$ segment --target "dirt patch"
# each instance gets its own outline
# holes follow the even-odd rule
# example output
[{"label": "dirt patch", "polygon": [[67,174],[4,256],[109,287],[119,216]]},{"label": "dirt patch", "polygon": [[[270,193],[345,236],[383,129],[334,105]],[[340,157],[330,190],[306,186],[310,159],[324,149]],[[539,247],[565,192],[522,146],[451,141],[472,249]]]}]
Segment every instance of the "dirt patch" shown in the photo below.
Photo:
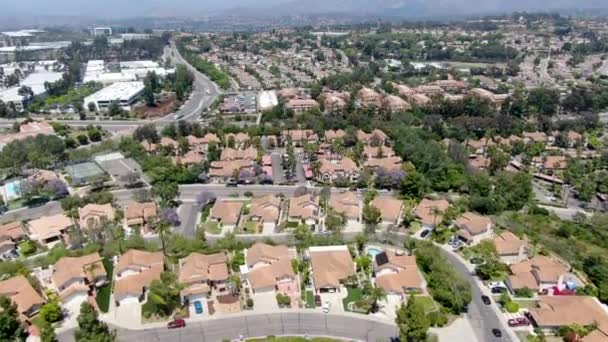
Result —
[{"label": "dirt patch", "polygon": [[135,113],[136,117],[144,119],[156,118],[165,116],[170,113],[175,111],[179,105],[179,101],[177,100],[175,95],[170,95],[162,97],[157,103],[156,106],[152,107],[146,106],[145,104],[139,105],[133,108],[133,112]]}]

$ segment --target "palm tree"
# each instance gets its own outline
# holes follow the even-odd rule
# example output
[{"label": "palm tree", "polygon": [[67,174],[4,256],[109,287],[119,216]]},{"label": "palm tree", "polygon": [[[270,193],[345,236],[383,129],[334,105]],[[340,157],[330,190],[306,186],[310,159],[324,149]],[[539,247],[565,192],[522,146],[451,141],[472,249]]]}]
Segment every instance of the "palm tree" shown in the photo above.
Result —
[{"label": "palm tree", "polygon": [[378,287],[374,287],[370,289],[370,291],[367,298],[372,302],[371,306],[370,311],[374,313],[378,311],[379,308],[378,301],[382,300],[386,298],[386,294],[384,290],[382,288]]},{"label": "palm tree", "polygon": [[168,229],[170,225],[163,220],[159,218],[154,223],[154,229],[158,232],[160,236],[163,253],[164,256],[167,257],[165,241],[165,232],[166,234]]},{"label": "palm tree", "polygon": [[437,217],[443,215],[443,211],[437,207],[433,206],[430,211],[433,216],[433,223],[436,227],[437,225]]}]

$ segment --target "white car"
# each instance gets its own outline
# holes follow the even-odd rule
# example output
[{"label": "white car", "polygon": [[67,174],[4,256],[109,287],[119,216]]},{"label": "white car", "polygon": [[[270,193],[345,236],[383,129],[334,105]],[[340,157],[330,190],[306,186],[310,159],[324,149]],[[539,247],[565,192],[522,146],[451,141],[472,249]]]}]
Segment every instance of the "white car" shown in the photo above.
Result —
[{"label": "white car", "polygon": [[490,282],[486,285],[491,289],[497,287],[504,287],[504,284],[501,282]]},{"label": "white car", "polygon": [[331,309],[331,302],[327,301],[323,304],[322,309],[324,313],[329,313]]}]

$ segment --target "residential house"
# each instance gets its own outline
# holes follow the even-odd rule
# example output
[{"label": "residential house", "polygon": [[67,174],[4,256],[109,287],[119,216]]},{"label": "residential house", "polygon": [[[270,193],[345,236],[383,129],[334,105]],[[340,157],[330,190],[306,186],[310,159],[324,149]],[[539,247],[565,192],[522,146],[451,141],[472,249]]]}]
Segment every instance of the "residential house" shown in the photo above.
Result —
[{"label": "residential house", "polygon": [[290,198],[289,202],[288,217],[288,221],[295,222],[299,222],[304,223],[310,226],[314,226],[318,221],[320,217],[320,213],[319,198],[312,194],[305,194],[298,197],[294,197]]},{"label": "residential house", "polygon": [[351,191],[347,191],[339,193],[331,193],[328,204],[331,209],[335,212],[344,216],[347,220],[347,224],[361,221],[361,201],[356,193]]},{"label": "residential house", "polygon": [[274,246],[258,242],[244,252],[248,271],[247,276],[247,280],[251,288],[253,293],[275,292],[290,296],[294,306],[299,300],[299,286],[297,277],[291,265],[291,260],[295,258],[295,251],[291,250],[286,246],[282,245]]},{"label": "residential house", "polygon": [[565,287],[565,282],[568,281],[569,270],[569,266],[565,265],[558,261],[548,256],[537,255],[532,259],[509,265],[511,275],[509,275],[505,283],[512,292],[526,288],[536,292],[555,287],[562,289]]},{"label": "residential house", "polygon": [[374,170],[382,169],[386,171],[396,171],[402,169],[402,161],[401,157],[397,156],[390,157],[374,158],[369,158],[365,161],[365,165],[370,168]]},{"label": "residential house", "polygon": [[257,149],[253,147],[251,147],[241,150],[227,148],[223,149],[221,155],[220,160],[223,161],[246,160],[255,160],[258,155]]},{"label": "residential house", "polygon": [[[228,259],[224,253],[219,253],[207,255],[197,253],[193,253],[188,256],[179,260],[179,282],[185,286],[180,295],[183,303],[192,303],[198,300],[204,307],[213,290],[221,293],[227,291],[229,272],[227,265]],[[209,311],[204,308],[204,313]]]},{"label": "residential house", "polygon": [[423,228],[432,229],[436,228],[437,225],[442,222],[444,213],[449,207],[449,203],[446,199],[433,200],[425,198],[416,206],[414,212],[417,218],[421,221]]},{"label": "residential house", "polygon": [[317,293],[322,292],[340,292],[342,284],[352,277],[356,277],[355,266],[352,257],[347,246],[343,245],[339,246],[333,246],[311,247],[309,249],[312,271],[312,278],[314,287]]},{"label": "residential house", "polygon": [[201,163],[206,159],[199,152],[192,150],[191,150],[182,155],[179,155],[171,158],[174,164],[187,166],[196,165]]},{"label": "residential house", "polygon": [[285,145],[290,138],[292,142],[295,146],[303,146],[307,143],[315,143],[319,141],[318,135],[311,130],[303,130],[298,129],[294,130],[286,130],[282,132],[281,136],[281,140]]},{"label": "residential house", "polygon": [[474,96],[487,101],[496,109],[500,108],[503,102],[509,98],[509,94],[495,94],[485,89],[481,88],[474,88],[469,92]]},{"label": "residential house", "polygon": [[317,177],[318,180],[325,183],[330,183],[338,179],[344,179],[350,182],[356,182],[360,176],[359,169],[353,160],[347,157],[341,157],[343,158],[320,159],[320,163],[321,163]]},{"label": "residential house", "polygon": [[453,80],[439,80],[432,83],[430,84],[435,85],[441,87],[445,92],[454,93],[456,94],[464,92],[467,88],[467,87],[464,81],[455,80],[451,79]]},{"label": "residential house", "polygon": [[523,139],[526,144],[533,143],[547,143],[548,139],[546,134],[543,132],[524,132],[523,135]]},{"label": "residential house", "polygon": [[47,170],[37,169],[39,170],[34,171],[28,178],[30,181],[41,184],[47,184],[52,181],[59,180],[59,178],[55,172]]},{"label": "residential house", "polygon": [[440,95],[442,95],[444,92],[443,88],[438,85],[422,85],[415,88],[414,89],[415,92],[429,97]]},{"label": "residential house", "polygon": [[418,269],[415,256],[411,256],[403,254],[398,254],[392,251],[382,251],[375,256],[373,262],[373,266],[376,279],[376,286],[381,288],[388,294],[404,295],[411,292],[421,293],[426,286],[422,276]]},{"label": "residential house", "polygon": [[64,305],[71,314],[78,314],[81,303],[87,300],[89,295],[95,293],[95,290],[109,281],[101,256],[97,252],[79,257],[63,257],[52,266],[52,285],[59,295]]},{"label": "residential house", "polygon": [[381,224],[386,225],[399,225],[402,219],[403,203],[401,200],[396,199],[392,197],[384,196],[378,196],[371,202],[371,206],[372,206],[379,210],[381,214]]},{"label": "residential house", "polygon": [[425,107],[431,104],[432,103],[432,99],[427,96],[423,94],[416,93],[406,97],[406,99],[411,105],[419,107]]},{"label": "residential house", "polygon": [[225,160],[215,161],[211,163],[208,174],[209,177],[214,179],[217,181],[226,181],[232,179],[237,174],[244,170],[250,170],[253,174],[253,169],[254,161],[249,159],[242,159],[240,160]]},{"label": "residential house", "polygon": [[243,206],[245,202],[233,200],[217,200],[212,207],[210,215],[210,219],[216,221],[223,227],[227,229],[234,229],[238,224]]},{"label": "residential house", "polygon": [[319,108],[319,103],[312,99],[292,99],[285,104],[285,108],[292,111],[296,114],[301,114],[310,110]]},{"label": "residential house", "polygon": [[173,151],[177,151],[179,147],[179,143],[175,140],[169,137],[162,137],[160,141],[160,145],[161,147],[169,149]]},{"label": "residential house", "polygon": [[157,216],[157,210],[156,206],[154,202],[146,202],[142,203],[134,202],[127,205],[124,214],[126,227],[137,227],[135,226],[141,227],[145,229],[150,225]]},{"label": "residential house", "polygon": [[489,168],[491,161],[489,158],[483,156],[477,155],[470,155],[468,159],[468,164],[471,169],[479,171],[486,170]]},{"label": "residential house", "polygon": [[263,226],[264,230],[268,230],[273,231],[278,224],[280,219],[281,205],[281,198],[274,195],[265,195],[267,196],[257,197],[252,199],[249,217],[251,220],[257,222]]},{"label": "residential house", "polygon": [[123,305],[129,303],[140,303],[143,299],[153,280],[159,280],[162,272],[164,271],[164,258],[162,252],[149,252],[132,249],[121,255],[115,269],[116,280],[114,286],[114,299],[117,305]]},{"label": "residential house", "polygon": [[482,240],[491,237],[492,233],[492,221],[487,217],[470,212],[466,212],[455,221],[455,226],[459,229],[457,233],[460,239],[470,245],[476,244]]},{"label": "residential house", "polygon": [[249,135],[250,134],[240,132],[235,134],[233,133],[226,134],[225,138],[226,142],[226,146],[231,147],[238,149],[242,149],[245,148],[251,139]]},{"label": "residential house", "polygon": [[325,131],[325,141],[330,142],[331,142],[337,139],[344,139],[345,135],[346,137],[346,132],[343,130],[340,129],[336,130],[329,130]]},{"label": "residential house", "polygon": [[45,301],[37,291],[35,290],[24,276],[20,275],[0,281],[0,295],[9,298],[13,304],[17,306],[18,317],[23,323],[33,316],[38,313]]},{"label": "residential house", "polygon": [[106,222],[110,222],[114,221],[114,210],[111,204],[95,204],[91,203],[86,205],[83,207],[78,209],[79,217],[79,225],[81,229],[85,229],[98,228]]},{"label": "residential house", "polygon": [[326,113],[337,113],[342,112],[345,108],[350,97],[351,96],[347,93],[331,92],[333,93],[326,93],[322,94],[324,109]]},{"label": "residential house", "polygon": [[368,108],[373,106],[380,107],[381,95],[374,90],[366,87],[364,87],[359,91],[358,96],[357,98],[360,105],[366,108]]},{"label": "residential house", "polygon": [[559,170],[563,170],[567,167],[568,161],[565,156],[545,156],[543,157],[534,157],[533,160],[534,165],[538,167],[541,172],[546,173],[551,173]]},{"label": "residential house", "polygon": [[60,242],[68,243],[69,239],[67,234],[69,229],[73,227],[74,223],[71,218],[62,213],[50,216],[44,216],[38,219],[33,220],[28,223],[31,239],[36,240],[42,245],[50,248]]},{"label": "residential house", "polygon": [[388,95],[381,100],[381,107],[385,110],[392,113],[396,113],[406,111],[411,109],[411,105],[406,101],[399,97],[394,95]]},{"label": "residential house", "polygon": [[[538,307],[530,308],[528,316],[533,326],[540,329],[544,332],[555,333],[562,327],[576,324],[580,326],[589,326],[596,325],[600,327],[605,327],[608,320],[608,313],[596,297],[588,296],[542,296],[538,302]],[[588,341],[587,336],[582,339]],[[607,341],[603,338],[601,341]]]},{"label": "residential house", "polygon": [[158,149],[158,145],[154,143],[145,140],[140,143],[140,144],[145,151],[149,153],[155,153]]},{"label": "residential house", "polygon": [[17,244],[27,238],[27,234],[23,225],[21,222],[14,221],[14,222],[7,223],[0,226],[0,259],[7,260],[11,260],[19,256],[17,249]]},{"label": "residential house", "polygon": [[357,139],[363,142],[367,145],[376,146],[382,145],[386,145],[389,141],[389,137],[383,131],[378,129],[374,129],[371,133],[367,133],[361,130],[357,130]]},{"label": "residential house", "polygon": [[584,337],[584,342],[604,342],[608,341],[608,321],[605,321],[598,325],[596,329],[592,331]]},{"label": "residential house", "polygon": [[528,259],[529,253],[529,245],[527,241],[521,239],[511,232],[509,231],[505,231],[495,236],[493,240],[498,254],[502,262],[506,264],[512,264],[521,262]]},{"label": "residential house", "polygon": [[396,154],[392,148],[387,146],[382,145],[378,146],[371,146],[367,145],[366,147],[365,145],[363,152],[363,156],[368,159],[372,159],[373,158],[377,159],[388,158],[392,158],[396,156]]}]

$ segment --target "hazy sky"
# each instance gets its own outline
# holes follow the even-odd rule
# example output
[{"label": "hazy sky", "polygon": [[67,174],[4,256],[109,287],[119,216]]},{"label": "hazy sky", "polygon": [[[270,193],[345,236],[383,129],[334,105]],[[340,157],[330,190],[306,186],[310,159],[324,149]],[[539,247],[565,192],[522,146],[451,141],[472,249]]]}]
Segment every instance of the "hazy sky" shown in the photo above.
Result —
[{"label": "hazy sky", "polygon": [[117,18],[154,15],[167,16],[173,15],[182,16],[200,16],[209,13],[231,9],[238,6],[253,8],[267,8],[271,13],[273,6],[288,3],[283,7],[302,8],[308,11],[323,12],[324,8],[328,10],[354,11],[361,12],[383,9],[389,11],[394,8],[407,9],[410,5],[413,10],[426,11],[430,14],[443,12],[448,13],[455,11],[459,14],[477,14],[483,12],[497,12],[519,10],[545,10],[565,8],[571,9],[608,8],[608,0],[99,0],[95,1],[87,0],[0,0],[0,4],[5,14],[34,15],[70,16],[74,15],[90,17]]}]

